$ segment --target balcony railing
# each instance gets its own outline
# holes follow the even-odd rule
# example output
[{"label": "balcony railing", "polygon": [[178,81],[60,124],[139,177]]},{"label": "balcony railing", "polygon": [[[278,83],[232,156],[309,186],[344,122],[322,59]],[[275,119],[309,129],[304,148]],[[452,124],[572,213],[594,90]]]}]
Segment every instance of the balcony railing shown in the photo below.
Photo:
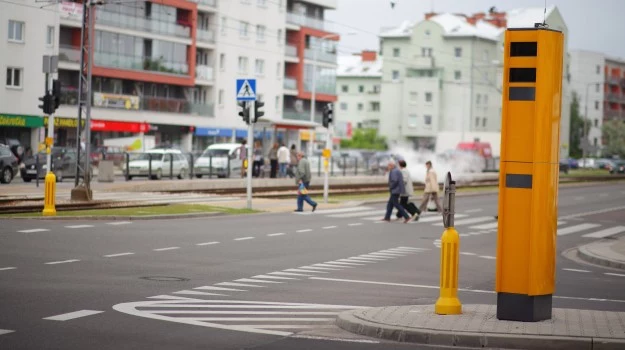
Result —
[{"label": "balcony railing", "polygon": [[283,88],[289,90],[297,90],[297,80],[294,78],[288,77],[284,77],[284,79]]},{"label": "balcony railing", "polygon": [[411,66],[414,66],[418,68],[434,68],[434,58],[430,56],[414,56],[414,57],[411,63]]},{"label": "balcony railing", "polygon": [[612,85],[619,85],[620,81],[620,78],[616,76],[610,76],[605,79]]},{"label": "balcony railing", "polygon": [[319,50],[315,53],[314,49],[306,49],[305,52],[305,58],[309,59],[314,60],[320,61],[330,63],[336,63],[337,61],[337,57],[336,53],[326,52],[328,51]]},{"label": "balcony railing", "polygon": [[215,42],[215,32],[211,30],[204,30],[198,29],[197,32],[197,40],[200,41],[204,42],[213,43]]},{"label": "balcony railing", "polygon": [[295,45],[287,44],[285,48],[285,52],[286,56],[293,57],[297,57],[297,48]]},{"label": "balcony railing", "polygon": [[607,100],[611,102],[620,102],[621,98],[621,95],[616,93],[611,93],[607,94]]},{"label": "balcony railing", "polygon": [[310,17],[302,14],[298,14],[291,12],[287,12],[287,22],[290,23],[306,27],[308,27],[324,31],[327,29],[327,24],[321,19]]},{"label": "balcony railing", "polygon": [[621,111],[613,110],[609,110],[605,111],[605,117],[610,118],[617,118],[621,116]]},{"label": "balcony railing", "polygon": [[[127,95],[98,92],[92,93],[92,103],[94,107],[99,108],[115,109],[136,110],[176,113],[190,114],[192,109],[190,102],[184,99],[166,98],[160,97]],[[76,88],[65,88],[61,95],[61,104],[72,105],[77,105],[78,101],[78,93]]]},{"label": "balcony railing", "polygon": [[196,78],[204,80],[211,81],[214,79],[213,72],[213,67],[212,67],[205,65],[200,65],[196,66]]},{"label": "balcony railing", "polygon": [[191,1],[201,5],[204,5],[212,7],[217,7],[217,0],[189,0]]},{"label": "balcony railing", "polygon": [[94,59],[95,65],[107,67],[112,67],[124,69],[152,71],[171,74],[182,75],[188,74],[188,64],[185,62],[171,62],[148,57],[122,55],[115,53],[99,52],[95,52]]},{"label": "balcony railing", "polygon": [[[336,84],[326,83],[318,81],[317,82],[315,88],[315,93],[317,94],[321,93],[322,94],[336,95]],[[311,92],[312,88],[312,85],[310,80],[305,80],[304,83],[304,87],[305,91],[310,92]]]},{"label": "balcony railing", "polygon": [[66,46],[61,45],[59,48],[59,61],[63,62],[80,63],[80,47]]},{"label": "balcony railing", "polygon": [[[283,112],[283,118],[293,120],[310,121],[310,111],[305,111],[299,112],[292,109],[285,109]],[[315,115],[315,121],[321,121],[322,119],[322,113],[320,112],[316,112]]]},{"label": "balcony railing", "polygon": [[208,104],[192,103],[190,108],[192,114],[196,114],[200,116],[206,117],[210,117],[214,116],[214,105],[212,104]]},{"label": "balcony railing", "polygon": [[103,10],[98,10],[96,13],[96,23],[98,24],[107,25],[142,31],[150,32],[186,38],[190,38],[190,27],[181,25],[174,22],[156,20],[142,17],[130,16],[119,13],[116,13]]}]

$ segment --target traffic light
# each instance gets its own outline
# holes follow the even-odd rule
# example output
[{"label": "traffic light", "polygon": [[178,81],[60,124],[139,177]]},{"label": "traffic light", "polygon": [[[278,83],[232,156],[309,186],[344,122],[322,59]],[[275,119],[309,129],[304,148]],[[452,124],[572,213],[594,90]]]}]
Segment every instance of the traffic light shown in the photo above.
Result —
[{"label": "traffic light", "polygon": [[62,89],[62,84],[60,80],[53,80],[53,85],[52,92],[54,103],[54,110],[58,109],[60,104],[61,91]]},{"label": "traffic light", "polygon": [[54,113],[54,105],[53,96],[46,92],[46,94],[42,97],[37,98],[43,103],[38,106],[38,107],[43,110],[43,114],[49,115]]},{"label": "traffic light", "polygon": [[238,106],[242,108],[242,111],[241,111],[237,114],[242,117],[243,121],[247,124],[251,123],[250,122],[250,118],[249,111],[250,113],[249,107],[248,107],[246,102],[240,101],[242,102],[238,102]]},{"label": "traffic light", "polygon": [[264,114],[264,111],[261,111],[260,108],[261,108],[265,105],[264,102],[258,101],[258,100],[254,102],[255,113],[254,118],[254,122],[255,124],[260,116],[261,118]]},{"label": "traffic light", "polygon": [[323,112],[323,118],[322,123],[324,127],[328,128],[330,123],[334,122],[333,121],[332,113],[333,115],[333,113],[331,104],[328,104],[324,107]]}]

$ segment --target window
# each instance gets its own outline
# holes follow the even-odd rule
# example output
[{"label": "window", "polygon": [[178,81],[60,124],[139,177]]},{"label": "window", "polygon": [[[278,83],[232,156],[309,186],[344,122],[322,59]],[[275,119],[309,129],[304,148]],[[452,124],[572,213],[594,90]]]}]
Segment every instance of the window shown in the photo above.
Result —
[{"label": "window", "polygon": [[458,70],[454,72],[454,76],[455,80],[460,80],[461,78],[461,71]]},{"label": "window", "polygon": [[393,70],[392,73],[392,79],[394,80],[398,80],[399,78],[399,71],[395,70]]},{"label": "window", "polygon": [[601,68],[600,64],[599,66],[598,64],[596,67],[596,74],[600,74]]},{"label": "window", "polygon": [[475,126],[476,128],[479,127],[480,122],[480,118],[478,117],[476,117],[475,122]]},{"label": "window", "polygon": [[594,119],[594,127],[598,127],[598,119]]},{"label": "window", "polygon": [[418,100],[418,93],[416,92],[410,92],[409,95],[409,100],[412,102],[417,102]]},{"label": "window", "polygon": [[431,31],[430,30],[426,30],[425,33],[426,36],[430,36],[431,35]]},{"label": "window", "polygon": [[221,52],[219,62],[219,67],[221,71],[225,71],[225,54]]},{"label": "window", "polygon": [[432,121],[432,116],[430,115],[424,115],[424,124],[427,125],[431,125]]},{"label": "window", "polygon": [[483,127],[485,128],[487,123],[487,119],[485,116],[482,120],[482,127]]},{"label": "window", "polygon": [[362,111],[364,107],[363,103],[358,103],[357,107],[358,111]]},{"label": "window", "polygon": [[344,93],[348,93],[348,85],[342,85],[341,87],[341,91]]},{"label": "window", "polygon": [[599,110],[599,101],[595,101],[595,109],[598,110]]},{"label": "window", "polygon": [[221,28],[220,28],[222,36],[227,34],[227,19],[226,17],[222,17],[221,20]]},{"label": "window", "polygon": [[46,41],[46,45],[50,47],[50,46],[54,46],[55,38],[55,27],[51,26],[47,26]]},{"label": "window", "polygon": [[256,30],[256,40],[259,41],[265,41],[265,26],[261,25],[257,25]]},{"label": "window", "polygon": [[476,103],[478,106],[481,102],[481,96],[482,95],[478,94],[476,96]]},{"label": "window", "polygon": [[279,95],[275,97],[275,110],[278,111],[280,110],[280,97]]},{"label": "window", "polygon": [[426,92],[425,95],[425,101],[428,102],[432,102],[432,93],[430,92]]},{"label": "window", "polygon": [[378,102],[371,102],[371,111],[380,111],[380,103]]},{"label": "window", "polygon": [[376,93],[380,93],[381,88],[379,84],[378,86],[377,84],[373,86],[373,92]]},{"label": "window", "polygon": [[364,85],[359,85],[359,93],[364,93]]},{"label": "window", "polygon": [[400,57],[400,48],[393,48],[393,57]]},{"label": "window", "polygon": [[241,73],[247,73],[248,59],[249,58],[245,57],[239,56],[238,61],[238,72]]},{"label": "window", "polygon": [[282,73],[281,64],[279,61],[276,66],[276,75],[278,79],[282,77]]},{"label": "window", "polygon": [[25,23],[23,22],[15,21],[13,20],[9,20],[8,36],[8,40],[10,41],[17,42],[24,42],[24,29]]},{"label": "window", "polygon": [[600,92],[600,84],[596,84],[596,92]]},{"label": "window", "polygon": [[22,74],[22,68],[13,68],[9,67],[6,71],[6,86],[12,88],[21,88],[22,86],[21,82]]},{"label": "window", "polygon": [[418,118],[416,114],[410,114],[408,117],[408,126],[411,127],[417,127]]},{"label": "window", "polygon": [[422,55],[420,56],[427,57],[431,57],[432,55],[432,48],[422,47],[421,49]]},{"label": "window", "polygon": [[348,104],[344,102],[341,102],[340,105],[340,109],[344,111],[346,111],[348,108]]},{"label": "window", "polygon": [[267,7],[267,3],[266,5],[267,0],[257,0],[257,6],[262,7]]},{"label": "window", "polygon": [[256,59],[255,64],[255,73],[258,75],[263,75],[264,73],[264,60],[260,59]]},{"label": "window", "polygon": [[220,89],[218,93],[218,103],[220,106],[224,106],[223,105],[224,90]]},{"label": "window", "polygon": [[282,33],[282,29],[278,29],[277,32],[277,37],[278,45],[282,45],[283,44]]},{"label": "window", "polygon": [[593,145],[596,146],[598,145],[598,139],[596,136],[593,140]]},{"label": "window", "polygon": [[483,60],[485,61],[489,61],[489,52],[488,50],[484,50],[483,53]]},{"label": "window", "polygon": [[455,50],[455,57],[459,58],[462,57],[462,48],[460,47],[456,47]]},{"label": "window", "polygon": [[244,38],[248,37],[249,24],[246,22],[240,22],[239,35]]},{"label": "window", "polygon": [[485,94],[483,98],[483,104],[486,105],[488,104],[488,95]]}]

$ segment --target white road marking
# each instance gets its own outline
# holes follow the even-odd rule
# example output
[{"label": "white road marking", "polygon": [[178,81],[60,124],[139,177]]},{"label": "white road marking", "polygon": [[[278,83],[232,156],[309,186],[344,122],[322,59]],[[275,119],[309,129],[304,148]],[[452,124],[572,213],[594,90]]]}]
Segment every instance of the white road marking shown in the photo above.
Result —
[{"label": "white road marking", "polygon": [[180,249],[180,247],[167,247],[163,248],[153,249],[155,251],[164,251],[171,250]]},{"label": "white road marking", "polygon": [[593,238],[602,238],[607,237],[623,232],[625,232],[625,226],[617,226],[595,232],[583,235],[582,237]]},{"label": "white road marking", "polygon": [[210,293],[197,291],[189,290],[183,290],[179,291],[173,292],[173,294],[192,295],[211,296],[228,296],[228,295],[216,293]]},{"label": "white road marking", "polygon": [[303,266],[299,267],[302,269],[317,270],[324,270],[337,271],[341,269],[333,268],[318,267],[312,266]]},{"label": "white road marking", "polygon": [[116,226],[119,225],[124,225],[131,224],[131,222],[127,221],[120,221],[116,222],[109,222],[105,224]]},{"label": "white road marking", "polygon": [[120,253],[114,254],[104,255],[104,257],[116,257],[121,256],[132,255],[136,253],[130,252],[126,252],[124,253]]},{"label": "white road marking", "polygon": [[295,272],[312,273],[326,273],[328,272],[322,271],[317,271],[302,269],[287,269],[283,271],[291,272]]},{"label": "white road marking", "polygon": [[602,193],[598,195],[600,196],[598,197],[607,197],[610,195],[606,193]]},{"label": "white road marking", "polygon": [[373,253],[369,253],[369,255],[384,257],[391,257],[389,258],[402,257],[407,256],[407,254],[405,252],[404,254],[400,253],[387,253],[379,252],[375,252]]},{"label": "white road marking", "polygon": [[493,260],[496,260],[497,258],[493,256],[483,255],[478,256],[481,258]]},{"label": "white road marking", "polygon": [[16,331],[10,330],[0,329],[0,335],[1,335],[12,333]]},{"label": "white road marking", "polygon": [[[442,221],[442,215],[437,215],[439,214],[435,215],[434,215],[421,218],[420,217],[418,221],[414,221],[412,222],[419,223],[425,223],[438,221]],[[460,218],[466,217],[469,215],[463,214],[455,214],[454,217],[455,219]]]},{"label": "white road marking", "polygon": [[214,285],[223,286],[244,287],[261,288],[262,288],[266,286],[247,284],[242,283],[224,282],[219,282],[221,283],[217,283]]},{"label": "white road marking", "polygon": [[[461,220],[454,221],[454,226],[456,227],[461,225],[465,225],[477,223],[494,220],[494,217],[490,216],[486,216],[488,217],[483,217],[469,218]],[[433,226],[443,226],[443,223],[435,223],[437,224],[433,224]]]},{"label": "white road marking", "polygon": [[45,229],[38,228],[36,229],[21,230],[16,232],[25,233],[31,233],[42,232],[49,231],[49,229]]},{"label": "white road marking", "polygon": [[337,218],[351,218],[367,216],[375,215],[377,214],[381,218],[384,214],[385,210],[372,210],[368,211],[362,211],[349,213],[332,215],[327,215],[328,217]]},{"label": "white road marking", "polygon": [[382,261],[390,259],[390,257],[385,257],[375,256],[368,254],[364,254],[356,257],[357,258],[364,258],[374,260]]},{"label": "white road marking", "polygon": [[562,270],[574,272],[588,273],[592,272],[588,270],[577,269],[563,268]]},{"label": "white road marking", "polygon": [[[368,210],[373,209],[370,207],[350,207],[348,208],[327,209],[323,210],[316,210],[314,214],[331,214],[341,213],[352,212]],[[310,215],[314,213],[311,212],[307,212],[303,213],[300,213],[300,215]]]},{"label": "white road marking", "polygon": [[[335,320],[335,318],[309,318],[301,317],[303,318],[281,317],[198,317],[194,318],[189,318],[189,320],[200,321],[207,321],[211,322],[220,321],[258,321],[269,322],[273,321],[276,322],[295,321],[318,322],[326,322]],[[188,318],[181,317],[183,320]]]},{"label": "white road marking", "polygon": [[93,225],[69,225],[64,227],[69,228],[76,229],[81,228],[90,228],[95,226]]},{"label": "white road marking", "polygon": [[477,255],[477,254],[469,252],[460,252],[461,255],[473,256]]},{"label": "white road marking", "polygon": [[236,238],[233,240],[237,241],[240,241],[253,239],[256,237],[249,236],[247,237]]},{"label": "white road marking", "polygon": [[358,226],[362,225],[362,223],[349,223],[348,226]]},{"label": "white road marking", "polygon": [[563,225],[567,223],[566,221],[557,221],[557,226],[559,226]]},{"label": "white road marking", "polygon": [[241,278],[243,279],[238,279],[234,281],[240,282],[255,283],[273,283],[278,284],[283,283],[283,282],[264,280],[254,279],[246,278]]},{"label": "white road marking", "polygon": [[347,262],[362,263],[374,263],[378,261],[367,260],[363,259],[358,259],[351,258],[347,259],[340,259],[336,261],[344,262],[343,261]]},{"label": "white road marking", "polygon": [[485,224],[476,226],[470,226],[470,229],[484,230],[489,229],[493,229],[498,227],[498,222],[494,222],[494,223]]},{"label": "white road marking", "polygon": [[483,211],[484,210],[480,208],[478,209],[472,209],[464,211],[466,213],[474,213]]},{"label": "white road marking", "polygon": [[202,287],[197,287],[193,289],[205,290],[222,291],[246,291],[248,290],[229,288],[222,287],[208,286],[200,286]]},{"label": "white road marking", "polygon": [[274,236],[278,236],[285,235],[285,233],[274,233],[272,234],[268,234],[266,235],[271,237]]},{"label": "white road marking", "polygon": [[84,317],[101,313],[104,311],[86,310],[82,310],[78,311],[54,316],[42,318],[45,320],[61,321],[65,321],[82,317]]},{"label": "white road marking", "polygon": [[565,235],[582,231],[594,228],[601,226],[600,224],[582,223],[584,224],[573,225],[575,226],[570,226],[566,228],[557,230],[557,234],[558,236]]},{"label": "white road marking", "polygon": [[[332,341],[345,342],[361,343],[374,344],[378,344],[381,342],[379,341],[363,339],[357,339],[337,338],[327,337],[315,336],[303,335],[297,334],[290,337],[293,338],[305,339],[318,340]],[[259,326],[259,328],[265,328],[267,327],[263,327]]]},{"label": "white road marking", "polygon": [[48,262],[44,264],[52,265],[59,264],[60,264],[76,262],[81,261],[78,259],[69,259],[71,260],[58,261]]},{"label": "white road marking", "polygon": [[588,212],[584,212],[565,216],[560,218],[561,219],[570,219],[580,217],[588,216],[592,215],[605,213],[610,212],[617,211],[625,209],[625,206],[620,206],[618,207],[613,207],[594,211]]},{"label": "white road marking", "polygon": [[195,244],[198,246],[202,246],[211,245],[218,244],[221,242],[214,241],[210,242],[207,242]]},{"label": "white road marking", "polygon": [[296,233],[298,233],[309,232],[313,230],[311,229],[300,229],[302,230],[297,230]]},{"label": "white road marking", "polygon": [[297,278],[287,277],[276,276],[266,275],[254,275],[256,276],[252,276],[252,278],[263,279],[268,279],[285,280],[298,280]]},{"label": "white road marking", "polygon": [[322,227],[322,229],[333,229],[338,227],[336,226],[325,226],[327,227]]},{"label": "white road marking", "polygon": [[578,196],[573,198],[575,199],[573,200],[580,201],[578,200],[583,200],[584,198],[584,196]]},{"label": "white road marking", "polygon": [[3,267],[5,268],[0,268],[0,271],[10,270],[17,269],[16,267]]},{"label": "white road marking", "polygon": [[351,266],[340,266],[328,264],[323,264],[319,263],[317,264],[310,265],[313,267],[331,268],[339,269],[344,268],[355,268]]},{"label": "white road marking", "polygon": [[410,247],[402,247],[404,246],[400,247],[390,249],[390,250],[407,251],[413,251],[418,252],[422,251],[429,250],[428,248]]},{"label": "white road marking", "polygon": [[272,272],[267,274],[271,275],[290,276],[300,276],[307,277],[314,276],[309,274],[293,273],[279,271],[275,271],[277,272]]},{"label": "white road marking", "polygon": [[625,274],[613,273],[604,273],[605,275],[616,276],[621,277],[625,277]]},{"label": "white road marking", "polygon": [[[215,310],[203,310],[181,311],[161,311],[157,310],[153,313],[162,314],[205,314],[209,315],[213,314],[230,315],[282,315],[286,314],[291,315],[296,315],[313,316],[315,315],[326,316],[336,315],[341,312],[335,311],[237,311]],[[288,325],[285,325],[286,328]]]},{"label": "white road marking", "polygon": [[459,234],[460,237],[465,237],[470,236],[470,234]]},{"label": "white road marking", "polygon": [[342,265],[359,266],[365,266],[365,264],[361,264],[350,262],[332,261],[329,261],[324,263],[325,264],[331,264]]}]

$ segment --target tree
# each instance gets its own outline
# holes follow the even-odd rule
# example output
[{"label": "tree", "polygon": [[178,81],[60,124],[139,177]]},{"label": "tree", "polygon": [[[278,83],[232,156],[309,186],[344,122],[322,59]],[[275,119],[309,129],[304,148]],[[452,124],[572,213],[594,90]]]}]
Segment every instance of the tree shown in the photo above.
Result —
[{"label": "tree", "polygon": [[603,137],[604,141],[604,145],[603,152],[607,155],[613,156],[616,155],[620,156],[621,158],[625,158],[625,122],[621,120],[611,120],[604,123],[602,127]]},{"label": "tree", "polygon": [[584,130],[584,120],[580,114],[579,98],[578,94],[574,91],[573,93],[570,111],[570,130],[569,141],[570,151],[569,153],[571,157],[577,158],[581,158],[583,154],[581,147],[581,137],[587,135],[587,130]]},{"label": "tree", "polygon": [[346,148],[361,149],[382,150],[386,150],[386,138],[377,135],[377,129],[356,129],[353,134],[351,140],[341,140],[341,147]]}]

